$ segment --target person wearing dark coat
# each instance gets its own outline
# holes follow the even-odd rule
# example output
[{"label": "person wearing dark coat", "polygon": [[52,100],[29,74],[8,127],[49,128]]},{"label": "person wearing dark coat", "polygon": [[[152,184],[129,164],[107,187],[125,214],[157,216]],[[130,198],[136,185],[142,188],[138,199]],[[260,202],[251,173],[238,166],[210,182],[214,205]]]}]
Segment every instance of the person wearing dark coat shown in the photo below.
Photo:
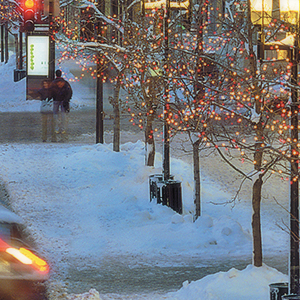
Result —
[{"label": "person wearing dark coat", "polygon": [[57,134],[61,133],[62,134],[66,134],[67,126],[67,114],[69,111],[69,103],[72,96],[72,89],[69,83],[61,77],[62,73],[59,69],[56,72],[56,79],[52,80],[51,88],[53,99],[53,109],[55,128],[55,133]]},{"label": "person wearing dark coat", "polygon": [[40,107],[42,126],[42,141],[45,142],[47,141],[47,133],[50,133],[52,143],[56,141],[56,139],[54,131],[53,108],[52,93],[50,87],[50,81],[46,79],[42,81],[42,87],[41,89],[37,91],[40,97],[41,101],[41,107]]}]

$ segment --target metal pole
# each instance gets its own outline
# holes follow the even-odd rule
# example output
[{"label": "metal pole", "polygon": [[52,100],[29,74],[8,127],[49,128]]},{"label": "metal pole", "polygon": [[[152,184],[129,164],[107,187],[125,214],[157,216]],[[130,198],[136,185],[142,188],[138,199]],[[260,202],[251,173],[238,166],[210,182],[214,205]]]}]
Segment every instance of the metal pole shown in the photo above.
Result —
[{"label": "metal pole", "polygon": [[299,295],[299,226],[299,193],[298,170],[298,146],[297,148],[298,140],[298,93],[297,89],[298,67],[299,58],[298,55],[298,36],[296,36],[293,54],[293,58],[292,75],[291,79],[293,86],[292,90],[291,121],[291,137],[292,141],[291,148],[291,175],[290,182],[291,180],[290,191],[290,255],[289,259],[290,261],[289,270],[290,276],[289,293]]},{"label": "metal pole", "polygon": [[1,28],[1,62],[4,62],[4,26],[2,23]]},{"label": "metal pole", "polygon": [[97,55],[97,69],[96,90],[96,143],[104,143],[104,139],[103,137],[104,133],[103,126],[103,78],[102,71],[100,67],[100,55]]},{"label": "metal pole", "polygon": [[163,170],[164,180],[169,180],[170,178],[170,143],[169,126],[168,122],[169,98],[168,72],[169,50],[169,38],[168,27],[170,16],[170,0],[166,0],[166,9],[164,21],[164,28],[165,46],[164,44],[165,50],[164,48],[165,54],[165,80],[166,80],[165,85],[165,90],[164,113],[164,137],[163,158]]},{"label": "metal pole", "polygon": [[19,50],[19,36],[16,34],[14,34],[15,45],[16,61],[16,69],[20,69],[19,66],[20,57],[18,56],[20,55]]},{"label": "metal pole", "polygon": [[5,27],[5,63],[7,63],[9,58],[8,43],[8,24],[6,21],[5,25],[4,29]]},{"label": "metal pole", "polygon": [[[97,61],[96,63],[97,67],[96,88],[96,143],[100,143],[103,144],[104,142],[104,131],[103,118],[104,114],[103,109],[103,69],[101,63],[100,65],[101,60],[100,55],[101,54],[97,53]],[[97,40],[101,35],[102,23],[100,20],[97,25],[96,36],[97,34]],[[105,7],[105,2],[98,2],[98,7],[99,11],[104,11]]]},{"label": "metal pole", "polygon": [[52,80],[54,80],[55,76],[55,47],[53,22],[54,6],[54,0],[50,0],[49,3],[49,27],[50,43],[49,48],[50,46],[49,53],[49,78]]},{"label": "metal pole", "polygon": [[20,30],[19,35],[19,68],[20,70],[23,69],[23,34]]}]

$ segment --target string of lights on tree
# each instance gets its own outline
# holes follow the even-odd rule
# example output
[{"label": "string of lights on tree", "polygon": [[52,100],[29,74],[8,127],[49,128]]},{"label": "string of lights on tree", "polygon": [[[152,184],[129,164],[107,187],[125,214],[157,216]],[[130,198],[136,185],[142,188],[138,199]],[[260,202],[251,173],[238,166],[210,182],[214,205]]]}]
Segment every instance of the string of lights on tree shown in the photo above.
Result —
[{"label": "string of lights on tree", "polygon": [[6,24],[10,28],[19,24],[19,22],[21,14],[20,8],[18,2],[6,0],[0,0],[0,25],[2,25]]},{"label": "string of lights on tree", "polygon": [[[250,62],[254,60],[258,61],[256,45],[254,54],[249,52],[249,37],[247,33],[246,14],[247,8],[236,1],[226,12],[210,5],[208,0],[199,9],[198,14],[201,18],[201,23],[196,22],[189,28],[180,14],[172,12],[168,30],[169,36],[169,56],[168,63],[164,63],[164,31],[163,24],[165,13],[164,9],[156,9],[146,12],[145,17],[132,21],[116,15],[108,18],[110,22],[101,21],[101,29],[96,28],[100,23],[95,22],[93,6],[81,8],[76,16],[70,19],[66,15],[73,12],[70,7],[63,8],[59,20],[61,31],[69,41],[81,42],[80,46],[67,44],[62,50],[60,43],[56,46],[61,49],[60,62],[67,59],[73,59],[81,66],[82,74],[77,80],[89,75],[96,79],[98,65],[107,65],[112,70],[117,66],[126,66],[122,75],[122,87],[128,93],[121,102],[124,109],[130,113],[130,123],[143,129],[148,116],[153,115],[160,120],[159,124],[163,122],[163,108],[166,101],[167,122],[170,126],[170,139],[178,133],[191,132],[197,136],[205,147],[221,148],[229,152],[230,148],[240,152],[241,161],[250,160],[255,164],[251,153],[255,152],[255,144],[259,141],[264,149],[266,158],[262,164],[267,167],[276,155],[288,159],[300,153],[290,153],[290,119],[292,112],[290,106],[291,86],[290,82],[292,65],[286,53],[281,53],[277,50],[266,52],[268,56],[258,64],[258,71],[253,75]],[[280,39],[289,29],[284,22],[274,19],[265,30],[266,39],[275,41]],[[119,44],[119,48],[111,48],[110,52],[101,51],[102,55],[99,62],[99,57],[87,47],[82,47],[82,43],[90,42],[115,45]],[[288,174],[284,164],[272,166],[272,172]],[[263,126],[263,136],[259,138],[253,135],[257,122]],[[161,126],[157,126],[152,133],[154,138],[162,138]],[[117,30],[111,30],[111,21],[124,30],[122,34]],[[108,80],[113,84],[117,79],[111,76],[103,76],[104,81]],[[255,112],[255,103],[260,103],[259,113]],[[110,41],[106,40],[107,33],[111,34]],[[95,35],[95,27],[101,34]],[[164,90],[167,81],[169,89]],[[86,16],[83,23],[81,15]]]}]

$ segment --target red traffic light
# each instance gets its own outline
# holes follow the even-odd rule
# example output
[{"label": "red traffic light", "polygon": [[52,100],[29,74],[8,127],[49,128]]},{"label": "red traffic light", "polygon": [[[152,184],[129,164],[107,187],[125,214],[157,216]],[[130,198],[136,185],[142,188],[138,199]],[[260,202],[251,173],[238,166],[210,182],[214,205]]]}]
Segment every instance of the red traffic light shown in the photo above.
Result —
[{"label": "red traffic light", "polygon": [[32,31],[34,30],[35,18],[35,0],[25,0],[24,3],[24,16],[23,14],[24,20],[24,30],[27,31]]},{"label": "red traffic light", "polygon": [[35,20],[34,14],[35,16],[34,11],[30,10],[28,10],[24,12],[24,29],[27,31],[33,31],[34,29],[34,18]]}]

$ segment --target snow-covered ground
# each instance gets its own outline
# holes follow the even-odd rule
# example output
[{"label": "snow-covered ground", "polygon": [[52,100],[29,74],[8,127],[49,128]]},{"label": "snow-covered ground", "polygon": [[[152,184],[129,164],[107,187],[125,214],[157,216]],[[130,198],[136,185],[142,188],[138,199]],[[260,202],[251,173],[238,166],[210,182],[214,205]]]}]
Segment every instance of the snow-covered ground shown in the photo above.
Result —
[{"label": "snow-covered ground", "polygon": [[[149,201],[149,175],[161,173],[162,158],[159,152],[156,156],[156,164],[154,168],[144,166],[144,145],[142,141],[123,143],[120,153],[112,152],[112,144],[55,144],[51,143],[23,144],[0,144],[0,179],[5,185],[9,193],[12,209],[21,217],[36,240],[40,250],[50,263],[54,277],[60,273],[64,273],[70,266],[78,263],[78,268],[99,263],[103,258],[134,257],[143,257],[143,262],[152,263],[159,261],[163,266],[165,257],[184,258],[197,256],[207,258],[218,259],[251,255],[252,248],[251,233],[251,216],[250,193],[233,207],[229,205],[214,205],[229,201],[232,196],[224,186],[224,182],[218,182],[208,176],[208,172],[202,175],[202,216],[193,223],[193,176],[191,164],[181,159],[171,158],[171,169],[176,179],[182,182],[184,213],[180,216],[169,208]],[[193,282],[187,282],[185,277],[181,279],[183,284],[180,290],[162,295],[145,295],[143,299],[208,300],[212,299],[233,300],[269,300],[269,283],[288,281],[288,276],[266,265],[260,268],[249,265],[245,270],[232,269],[211,275]],[[279,195],[278,201],[285,206],[288,198],[288,183],[279,180],[276,184],[269,185],[267,196],[263,199],[262,210],[263,245],[265,253],[277,257],[289,251],[288,235],[277,224],[281,218],[285,221],[288,216],[287,212],[274,201],[268,195]],[[25,81],[13,82],[14,58],[7,64],[0,63],[0,111],[39,111],[39,101],[25,101]],[[66,294],[63,299],[133,299],[132,296],[99,294],[94,288],[82,295]],[[74,96],[72,100],[74,109],[80,109],[86,105],[80,102],[83,97],[81,93],[80,82],[73,82]],[[211,161],[212,172],[223,172],[217,160]],[[73,76],[61,66],[70,78]],[[134,299],[141,299],[137,294]]]}]

